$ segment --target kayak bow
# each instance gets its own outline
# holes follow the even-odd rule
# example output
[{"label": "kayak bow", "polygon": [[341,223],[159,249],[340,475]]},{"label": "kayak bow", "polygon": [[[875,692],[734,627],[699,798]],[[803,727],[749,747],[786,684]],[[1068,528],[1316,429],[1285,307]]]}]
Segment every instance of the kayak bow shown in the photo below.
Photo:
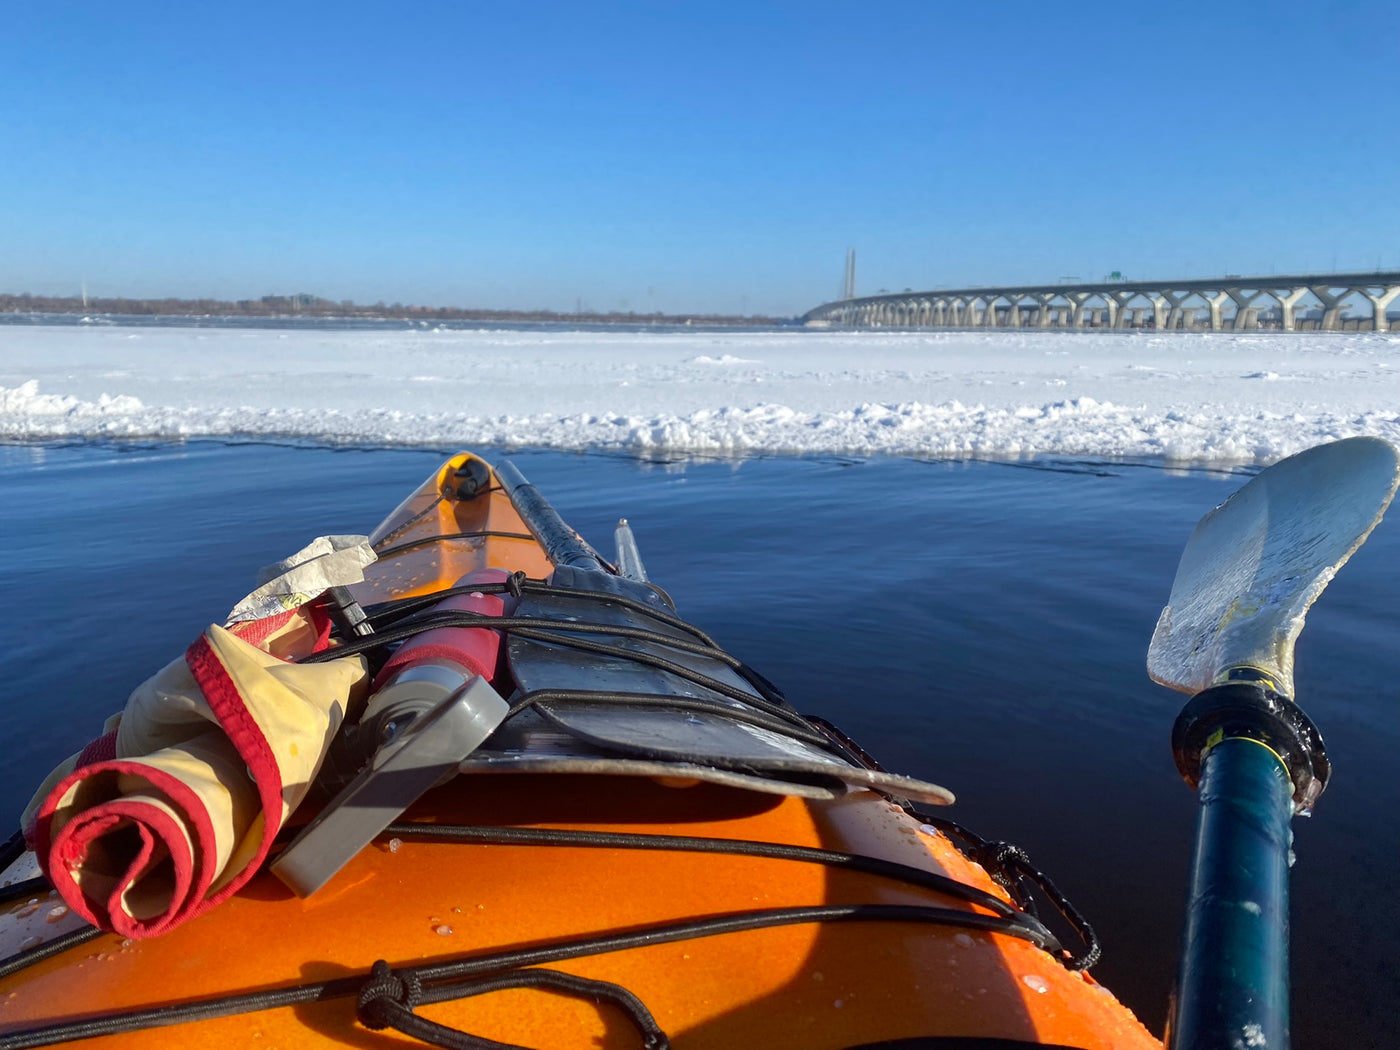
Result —
[{"label": "kayak bow", "polygon": [[[455,455],[368,537],[378,559],[271,626],[271,618],[229,625],[233,640],[262,652],[273,677],[364,664],[340,709],[328,707],[325,752],[294,811],[252,810],[253,832],[286,818],[268,860],[215,907],[198,905],[155,937],[88,929],[77,917],[135,908],[165,869],[113,800],[111,825],[84,852],[15,858],[4,878],[12,883],[42,864],[64,897],[28,881],[0,919],[0,1048],[78,1041],[105,1048],[165,1043],[174,1024],[188,1042],[293,1047],[405,1045],[405,1038],[451,1046],[909,1048],[983,1050],[1029,1045],[1131,1049],[1161,1046],[1085,969],[1098,953],[1092,932],[1017,849],[985,840],[922,807],[952,801],[943,787],[883,769],[832,725],[800,714],[774,686],[677,614],[669,597],[647,579],[630,530],[620,531],[617,570],[573,532],[515,467]],[[192,857],[210,902],[234,879],[237,853]],[[38,841],[55,841],[74,814],[76,787],[45,809]],[[1039,884],[1070,921],[1049,926],[1030,909],[1027,890]],[[222,701],[209,700],[207,723],[234,738]],[[176,787],[160,803],[179,809]]]}]

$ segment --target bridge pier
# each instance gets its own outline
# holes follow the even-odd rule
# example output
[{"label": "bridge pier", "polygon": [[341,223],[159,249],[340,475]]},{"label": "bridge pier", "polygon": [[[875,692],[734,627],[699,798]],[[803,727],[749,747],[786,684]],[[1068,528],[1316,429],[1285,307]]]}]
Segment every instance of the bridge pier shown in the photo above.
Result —
[{"label": "bridge pier", "polygon": [[1366,299],[1371,302],[1373,310],[1373,331],[1389,331],[1390,327],[1386,312],[1389,305],[1400,293],[1400,285],[1383,290],[1379,295],[1373,295],[1368,288],[1361,290]]},{"label": "bridge pier", "polygon": [[1258,290],[1249,292],[1244,289],[1229,288],[1225,291],[1236,303],[1235,318],[1232,326],[1234,331],[1249,330],[1257,327],[1258,308],[1252,309],[1251,304],[1262,293]]},{"label": "bridge pier", "polygon": [[1295,312],[1297,304],[1309,292],[1306,286],[1296,288],[1286,293],[1276,291],[1273,293],[1280,306],[1280,323],[1282,331],[1295,331]]},{"label": "bridge pier", "polygon": [[1068,312],[1068,327],[1082,328],[1084,304],[1090,296],[1088,292],[1072,292],[1068,291],[1063,294],[1069,305]]},{"label": "bridge pier", "polygon": [[1044,293],[1040,293],[1033,296],[1038,305],[1036,320],[1036,326],[1042,328],[1049,327],[1051,310],[1050,305],[1053,296]]},{"label": "bridge pier", "polygon": [[1115,330],[1121,330],[1124,326],[1124,317],[1126,304],[1132,297],[1130,293],[1116,292],[1110,292],[1105,296],[1110,305],[1110,326]]},{"label": "bridge pier", "polygon": [[1182,303],[1186,297],[1185,295],[1163,290],[1162,295],[1170,304],[1170,311],[1165,325],[1168,330],[1174,331],[1187,326],[1183,324],[1185,311],[1183,310]]},{"label": "bridge pier", "polygon": [[1320,329],[1326,331],[1339,330],[1340,304],[1343,295],[1333,295],[1329,286],[1310,286],[1309,290],[1321,303],[1323,308]]},{"label": "bridge pier", "polygon": [[1222,310],[1224,303],[1230,299],[1229,292],[1218,292],[1211,296],[1204,296],[1209,310],[1209,326],[1211,330],[1219,331],[1223,329]]}]

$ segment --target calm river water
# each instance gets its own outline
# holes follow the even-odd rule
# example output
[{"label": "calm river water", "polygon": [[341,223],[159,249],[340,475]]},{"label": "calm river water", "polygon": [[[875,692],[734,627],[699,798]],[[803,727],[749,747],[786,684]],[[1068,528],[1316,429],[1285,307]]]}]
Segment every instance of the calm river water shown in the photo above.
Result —
[{"label": "calm river water", "polygon": [[[1167,741],[1182,698],[1147,681],[1143,654],[1193,523],[1246,479],[1239,474],[1169,472],[1146,464],[1046,462],[1019,464],[784,458],[665,465],[603,455],[521,452],[512,457],[573,525],[606,551],[616,518],[629,517],[649,570],[687,616],[782,686],[799,708],[833,719],[890,768],[941,782],[959,795],[952,815],[984,835],[1021,844],[1099,929],[1107,951],[1095,973],[1160,1033],[1172,976],[1194,809],[1194,796],[1177,778]],[[255,571],[321,533],[366,532],[438,463],[439,453],[199,444],[0,446],[0,631],[0,711],[7,748],[0,789],[15,816],[45,771],[92,736],[136,683],[172,657],[254,585]],[[1399,723],[1394,692],[1400,677],[1400,527],[1391,521],[1379,529],[1318,603],[1298,649],[1299,698],[1325,733],[1336,773],[1314,819],[1298,822],[1293,888],[1295,1043],[1301,1047],[1395,1046],[1393,1011],[1400,930]]]}]

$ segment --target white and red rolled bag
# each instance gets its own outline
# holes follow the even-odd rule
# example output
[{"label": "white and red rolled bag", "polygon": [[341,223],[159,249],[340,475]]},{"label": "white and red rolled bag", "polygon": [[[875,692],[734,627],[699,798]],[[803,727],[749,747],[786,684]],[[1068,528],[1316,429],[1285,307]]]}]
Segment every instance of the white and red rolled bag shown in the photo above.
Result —
[{"label": "white and red rolled bag", "polygon": [[324,646],[329,623],[317,608],[305,606],[264,618],[208,629],[184,654],[134,690],[122,714],[108,722],[108,733],[52,772],[26,812],[26,830],[44,872],[70,907],[96,926],[133,938],[155,937],[217,905],[249,880],[264,860],[279,829],[306,794],[348,710],[362,701],[368,668],[358,655],[313,665],[289,662]]}]

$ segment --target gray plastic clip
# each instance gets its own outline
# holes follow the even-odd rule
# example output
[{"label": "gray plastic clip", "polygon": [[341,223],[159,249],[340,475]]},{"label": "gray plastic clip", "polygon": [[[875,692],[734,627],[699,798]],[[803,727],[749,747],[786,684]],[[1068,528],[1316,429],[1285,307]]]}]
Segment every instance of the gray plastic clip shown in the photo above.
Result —
[{"label": "gray plastic clip", "polygon": [[271,870],[298,895],[306,898],[321,887],[427,790],[457,770],[458,765],[482,743],[504,719],[510,707],[484,678],[478,676],[427,712],[414,718],[404,729],[377,750],[371,762],[298,835],[271,866]]}]

